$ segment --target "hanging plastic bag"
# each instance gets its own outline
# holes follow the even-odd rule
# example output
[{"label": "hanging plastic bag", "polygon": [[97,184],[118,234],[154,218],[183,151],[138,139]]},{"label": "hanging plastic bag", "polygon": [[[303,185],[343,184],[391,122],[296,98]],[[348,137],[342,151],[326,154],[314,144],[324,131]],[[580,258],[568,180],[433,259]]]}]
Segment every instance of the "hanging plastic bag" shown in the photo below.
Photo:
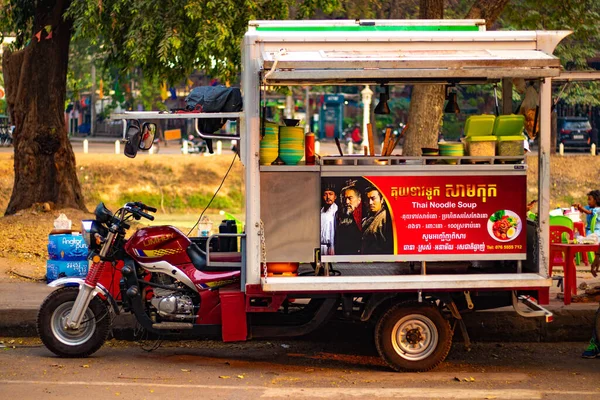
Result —
[{"label": "hanging plastic bag", "polygon": [[[525,130],[530,139],[535,139],[539,133],[540,128],[539,113],[538,93],[533,86],[528,86],[525,92],[525,97],[521,105],[519,113],[525,116]],[[535,122],[537,117],[537,123]]]}]

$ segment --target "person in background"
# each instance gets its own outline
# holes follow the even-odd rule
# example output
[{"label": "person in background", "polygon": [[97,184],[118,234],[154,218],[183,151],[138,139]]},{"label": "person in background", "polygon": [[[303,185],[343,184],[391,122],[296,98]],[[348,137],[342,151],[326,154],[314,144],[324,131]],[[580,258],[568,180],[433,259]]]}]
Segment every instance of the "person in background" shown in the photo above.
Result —
[{"label": "person in background", "polygon": [[321,209],[320,241],[321,255],[335,255],[334,249],[335,231],[336,215],[338,208],[336,201],[337,197],[335,193],[335,187],[332,185],[328,185],[324,187],[322,199],[323,201],[323,206]]},{"label": "person in background", "polygon": [[[600,223],[596,220],[600,212],[600,190],[592,190],[587,194],[588,200],[588,205],[582,207],[580,204],[572,204],[577,210],[586,215],[586,237],[595,232],[600,238]],[[592,225],[596,225],[593,228]]]},{"label": "person in background", "polygon": [[355,125],[354,129],[352,130],[351,137],[352,142],[356,145],[360,145],[362,142],[362,137],[360,129],[358,125]]},{"label": "person in background", "polygon": [[334,247],[336,255],[343,255],[360,254],[362,237],[362,197],[360,192],[354,184],[354,182],[349,182],[349,185],[343,188],[340,193],[341,205],[337,213],[336,218]]},{"label": "person in background", "polygon": [[[598,309],[593,320],[593,324],[592,337],[588,346],[582,354],[582,358],[586,358],[591,359],[595,358],[600,357],[600,342],[599,333],[596,328],[600,325],[599,320],[600,322],[600,304]],[[592,264],[591,268],[591,272],[594,277],[597,277],[600,270],[600,248],[595,253],[595,258]]]},{"label": "person in background", "polygon": [[365,196],[368,202],[368,216],[362,220],[362,254],[394,254],[394,241],[392,223],[391,217],[384,199],[380,191],[374,187],[368,187],[365,191]]}]

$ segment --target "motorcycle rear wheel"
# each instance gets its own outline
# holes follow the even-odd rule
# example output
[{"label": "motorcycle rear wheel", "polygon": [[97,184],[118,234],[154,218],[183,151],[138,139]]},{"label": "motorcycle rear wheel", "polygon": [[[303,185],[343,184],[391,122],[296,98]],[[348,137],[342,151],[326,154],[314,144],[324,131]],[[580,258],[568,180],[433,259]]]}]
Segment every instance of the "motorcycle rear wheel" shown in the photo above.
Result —
[{"label": "motorcycle rear wheel", "polygon": [[107,305],[97,296],[93,298],[85,312],[82,323],[79,329],[75,330],[66,329],[65,322],[70,313],[79,291],[78,287],[65,287],[52,292],[45,300],[39,310],[37,321],[37,328],[39,336],[46,347],[55,354],[61,357],[75,358],[80,357],[86,357],[94,353],[101,348],[108,335],[111,319]]}]

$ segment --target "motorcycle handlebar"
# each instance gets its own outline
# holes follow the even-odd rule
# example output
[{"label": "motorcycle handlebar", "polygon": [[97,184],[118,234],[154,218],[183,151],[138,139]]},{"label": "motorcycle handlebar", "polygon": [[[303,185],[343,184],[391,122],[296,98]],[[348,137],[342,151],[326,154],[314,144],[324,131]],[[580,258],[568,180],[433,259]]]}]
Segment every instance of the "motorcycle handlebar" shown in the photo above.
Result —
[{"label": "motorcycle handlebar", "polygon": [[142,210],[146,210],[153,213],[157,211],[157,208],[148,206],[141,202],[134,202],[132,203],[127,203],[127,205],[140,208]]},{"label": "motorcycle handlebar", "polygon": [[136,211],[139,215],[152,221],[155,219],[154,216],[151,215],[140,210],[136,210]]},{"label": "motorcycle handlebar", "polygon": [[154,216],[151,215],[143,211],[142,210],[142,206],[147,207],[141,203],[126,203],[128,204],[124,207],[128,210],[135,215],[140,216],[138,217],[143,217],[151,221],[155,220]]}]

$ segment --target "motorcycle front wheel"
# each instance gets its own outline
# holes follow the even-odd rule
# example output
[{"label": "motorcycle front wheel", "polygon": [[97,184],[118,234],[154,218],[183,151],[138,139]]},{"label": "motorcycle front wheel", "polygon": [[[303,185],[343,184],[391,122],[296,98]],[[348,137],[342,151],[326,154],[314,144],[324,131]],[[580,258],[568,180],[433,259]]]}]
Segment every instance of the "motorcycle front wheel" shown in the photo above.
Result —
[{"label": "motorcycle front wheel", "polygon": [[38,314],[37,323],[38,334],[46,347],[55,354],[61,357],[86,357],[96,352],[104,343],[108,335],[111,319],[107,305],[98,297],[93,297],[85,313],[80,327],[75,330],[66,328],[66,322],[79,292],[78,287],[65,287],[52,292],[45,300],[41,306]]}]

